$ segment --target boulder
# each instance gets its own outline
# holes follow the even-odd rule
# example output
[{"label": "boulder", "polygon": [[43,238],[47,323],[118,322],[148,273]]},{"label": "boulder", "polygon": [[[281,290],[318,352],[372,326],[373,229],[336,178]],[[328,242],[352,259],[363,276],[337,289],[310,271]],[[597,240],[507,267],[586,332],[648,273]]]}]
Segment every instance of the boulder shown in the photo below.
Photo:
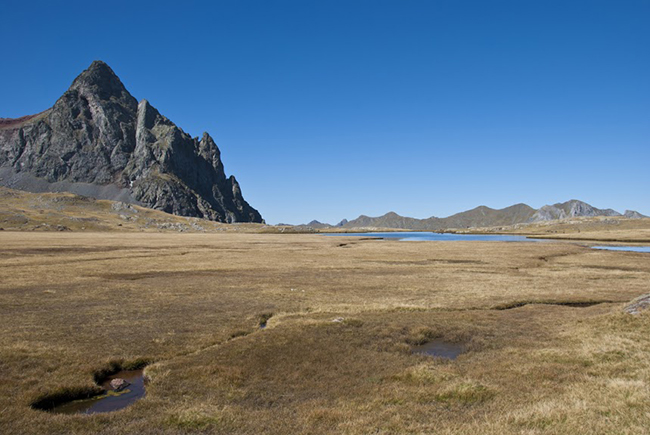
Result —
[{"label": "boulder", "polygon": [[130,383],[124,379],[120,378],[116,378],[112,380],[111,379],[110,384],[111,388],[116,391],[120,391],[124,389],[130,385]]}]

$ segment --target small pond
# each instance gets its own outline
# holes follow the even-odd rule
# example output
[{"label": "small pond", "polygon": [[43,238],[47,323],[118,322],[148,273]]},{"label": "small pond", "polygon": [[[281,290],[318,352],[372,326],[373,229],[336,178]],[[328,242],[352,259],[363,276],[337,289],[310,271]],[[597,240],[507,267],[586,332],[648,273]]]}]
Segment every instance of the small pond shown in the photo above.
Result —
[{"label": "small pond", "polygon": [[424,344],[411,347],[412,353],[421,354],[442,358],[453,360],[459,355],[465,351],[463,344],[459,343],[447,342],[440,340],[434,340]]},{"label": "small pond", "polygon": [[[122,409],[134,403],[145,395],[145,382],[143,370],[132,370],[128,371],[121,371],[109,377],[101,386],[106,391],[105,394],[88,399],[71,401],[54,407],[51,412],[67,414],[89,414],[110,412]],[[120,391],[115,391],[110,384],[112,380],[119,378],[126,380],[130,384]]]}]

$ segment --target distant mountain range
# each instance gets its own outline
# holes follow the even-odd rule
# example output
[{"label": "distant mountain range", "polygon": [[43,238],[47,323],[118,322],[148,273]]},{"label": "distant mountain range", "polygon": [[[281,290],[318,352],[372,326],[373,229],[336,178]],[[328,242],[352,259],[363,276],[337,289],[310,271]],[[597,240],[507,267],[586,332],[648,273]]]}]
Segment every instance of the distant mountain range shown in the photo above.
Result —
[{"label": "distant mountain range", "polygon": [[344,220],[335,225],[331,225],[315,221],[300,226],[318,229],[338,227],[343,228],[387,228],[436,231],[451,228],[467,228],[505,226],[519,224],[562,219],[575,217],[618,216],[630,218],[644,218],[647,217],[635,211],[626,210],[623,214],[611,209],[599,209],[579,200],[571,200],[566,202],[543,206],[539,209],[535,209],[525,204],[518,204],[502,209],[493,209],[485,206],[481,206],[444,218],[432,217],[424,219],[419,219],[401,216],[393,212],[377,217],[371,217],[362,215],[352,221]]},{"label": "distant mountain range", "polygon": [[75,79],[70,87],[56,102],[52,108],[38,114],[15,119],[0,118],[0,186],[35,192],[58,192],[65,191],[96,198],[123,201],[179,215],[198,217],[221,222],[262,222],[261,214],[244,200],[240,187],[234,176],[226,177],[219,149],[207,132],[200,138],[193,138],[161,114],[145,100],[138,101],[129,93],[110,67],[101,61],[95,61]]}]

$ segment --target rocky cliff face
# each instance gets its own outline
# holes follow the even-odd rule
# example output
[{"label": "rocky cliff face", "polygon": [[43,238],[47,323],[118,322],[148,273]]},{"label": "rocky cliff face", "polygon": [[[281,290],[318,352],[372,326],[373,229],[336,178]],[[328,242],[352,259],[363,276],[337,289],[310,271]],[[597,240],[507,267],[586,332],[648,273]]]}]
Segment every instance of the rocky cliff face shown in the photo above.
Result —
[{"label": "rocky cliff face", "polygon": [[179,215],[201,217],[220,222],[263,222],[260,214],[245,201],[234,175],[226,178],[218,147],[206,132],[201,139],[191,137],[162,115],[144,99],[138,104],[107,64],[96,60],[89,68],[76,78],[66,93],[49,109],[42,113],[13,120],[0,119],[0,185],[32,191],[67,191],[103,199],[112,199],[135,203]]}]

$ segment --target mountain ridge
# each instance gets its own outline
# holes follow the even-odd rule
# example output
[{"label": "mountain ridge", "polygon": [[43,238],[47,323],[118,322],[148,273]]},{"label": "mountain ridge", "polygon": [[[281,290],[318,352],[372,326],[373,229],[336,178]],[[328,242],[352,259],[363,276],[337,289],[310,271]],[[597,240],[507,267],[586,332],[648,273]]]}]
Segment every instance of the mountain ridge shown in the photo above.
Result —
[{"label": "mountain ridge", "polygon": [[[614,216],[634,219],[647,217],[635,211],[626,210],[624,214],[619,213],[611,209],[598,209],[582,201],[573,199],[562,203],[544,206],[539,209],[535,209],[522,202],[502,209],[494,209],[483,205],[442,218],[434,216],[422,219],[402,216],[392,211],[381,216],[373,217],[362,215],[355,219],[349,221],[345,219],[338,224],[331,225],[318,222],[318,228],[330,228],[334,227],[351,228],[385,228],[435,231],[450,228],[474,228],[512,225],[564,219],[574,217]],[[299,225],[306,227],[312,223]]]},{"label": "mountain ridge", "polygon": [[76,78],[69,88],[51,108],[35,115],[0,120],[0,185],[34,192],[53,191],[65,191],[101,199],[117,200],[144,206],[183,216],[199,217],[220,222],[262,222],[262,216],[244,200],[238,183],[234,176],[226,177],[219,149],[207,132],[200,138],[193,138],[160,113],[146,100],[137,101],[127,90],[119,78],[108,65],[101,61],[95,61]]}]

